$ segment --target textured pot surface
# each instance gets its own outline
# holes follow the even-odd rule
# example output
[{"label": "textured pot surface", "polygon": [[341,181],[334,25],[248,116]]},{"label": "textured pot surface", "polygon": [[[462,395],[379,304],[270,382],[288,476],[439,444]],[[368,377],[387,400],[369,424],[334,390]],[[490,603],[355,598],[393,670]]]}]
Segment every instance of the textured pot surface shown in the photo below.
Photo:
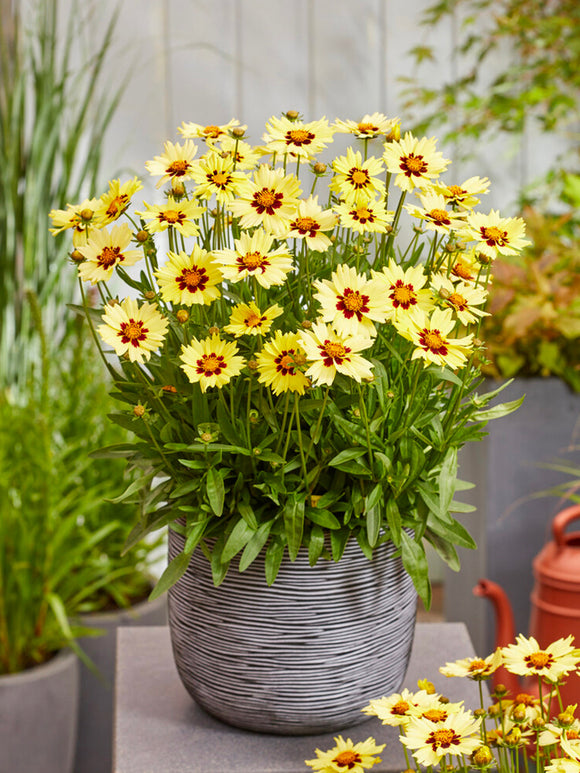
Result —
[{"label": "textured pot surface", "polygon": [[72,773],[73,767],[77,721],[78,693],[78,663],[76,655],[68,651],[62,651],[46,663],[18,674],[0,676],[0,772],[5,773]]},{"label": "textured pot surface", "polygon": [[[264,561],[259,557],[245,572],[239,573],[234,561],[222,586],[214,588],[210,566],[200,550],[195,551],[185,576],[169,591],[169,620],[174,656],[181,681],[198,704],[211,714],[232,725],[256,731],[292,735],[332,732],[368,719],[360,710],[372,699],[397,690],[404,679],[414,635],[417,595],[399,559],[393,559],[394,546],[388,542],[379,548],[373,561],[368,561],[354,540],[350,541],[340,562],[320,561],[311,568],[305,551],[293,563],[284,559],[276,582],[269,588],[264,580]],[[170,530],[169,557],[175,556],[183,544],[183,537]]]},{"label": "textured pot surface", "polygon": [[97,637],[86,637],[79,640],[80,645],[97,668],[97,674],[80,663],[80,691],[77,741],[74,773],[109,773],[112,769],[113,708],[117,642],[117,629],[121,626],[165,625],[167,621],[167,601],[164,596],[152,602],[145,601],[127,609],[84,615],[80,621],[83,626],[101,630],[105,633]]}]

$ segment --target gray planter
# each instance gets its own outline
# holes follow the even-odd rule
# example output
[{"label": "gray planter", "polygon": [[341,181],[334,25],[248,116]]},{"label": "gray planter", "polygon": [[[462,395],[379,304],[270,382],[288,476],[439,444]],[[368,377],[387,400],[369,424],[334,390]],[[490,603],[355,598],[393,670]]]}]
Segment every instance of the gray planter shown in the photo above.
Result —
[{"label": "gray planter", "polygon": [[533,379],[517,379],[496,398],[502,402],[526,395],[523,405],[513,414],[490,422],[487,429],[490,435],[482,441],[465,446],[460,455],[459,477],[477,484],[473,491],[460,493],[458,498],[476,505],[477,511],[461,519],[479,545],[476,551],[460,550],[462,568],[460,573],[447,572],[445,582],[445,615],[447,620],[466,622],[477,653],[484,656],[494,649],[496,627],[490,601],[473,597],[472,590],[480,578],[485,577],[499,583],[507,593],[513,608],[517,633],[529,634],[530,596],[533,584],[532,560],[551,537],[550,528],[553,518],[564,505],[556,496],[529,500],[530,495],[567,480],[564,475],[536,466],[560,458],[575,459],[569,453],[570,444],[578,442],[580,423],[580,395],[573,393],[560,379]]},{"label": "gray planter", "polygon": [[77,656],[69,651],[61,651],[51,661],[18,674],[0,676],[0,772],[5,773],[71,773],[73,767],[77,721],[78,691],[79,678]]},{"label": "gray planter", "polygon": [[84,664],[80,663],[80,695],[78,721],[78,733],[74,773],[110,773],[112,769],[112,750],[114,687],[117,643],[117,629],[121,626],[165,625],[167,621],[167,602],[164,596],[153,602],[143,602],[129,609],[83,616],[80,622],[84,626],[106,631],[102,636],[80,638],[79,644],[98,669],[98,673],[89,670]]}]

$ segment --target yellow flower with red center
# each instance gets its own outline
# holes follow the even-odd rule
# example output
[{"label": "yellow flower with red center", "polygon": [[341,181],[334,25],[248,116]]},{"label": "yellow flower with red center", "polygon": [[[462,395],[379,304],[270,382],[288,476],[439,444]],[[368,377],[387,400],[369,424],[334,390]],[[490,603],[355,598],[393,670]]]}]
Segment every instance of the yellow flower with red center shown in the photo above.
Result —
[{"label": "yellow flower with red center", "polygon": [[290,221],[287,238],[304,239],[309,249],[321,252],[326,251],[331,244],[331,240],[324,232],[333,231],[338,219],[337,215],[331,210],[323,210],[318,203],[318,197],[311,196],[307,199],[299,201],[298,211],[294,219]]},{"label": "yellow flower with red center", "polygon": [[372,364],[357,353],[372,346],[373,340],[367,337],[343,335],[338,334],[328,325],[320,323],[314,323],[310,331],[303,331],[299,336],[300,343],[306,354],[307,362],[309,366],[306,372],[316,386],[324,384],[331,386],[337,373],[345,375],[360,383],[361,379],[372,379]]},{"label": "yellow flower with red center", "polygon": [[253,170],[258,164],[265,153],[263,148],[252,146],[248,143],[227,135],[223,135],[219,140],[218,144],[214,145],[215,149],[222,154],[226,154],[233,162],[236,170]]},{"label": "yellow flower with red center", "polygon": [[289,391],[296,392],[301,395],[309,385],[309,380],[300,368],[306,363],[305,354],[296,333],[283,333],[278,330],[275,334],[264,346],[261,352],[256,355],[259,382],[268,385],[276,395]]},{"label": "yellow flower with red center", "polygon": [[455,338],[450,335],[456,326],[456,322],[450,310],[436,308],[429,318],[423,311],[416,311],[403,321],[395,318],[394,323],[399,333],[413,342],[416,347],[410,359],[424,359],[427,364],[434,364],[442,367],[449,366],[452,370],[461,367],[465,364],[472,347],[473,334],[459,338]]},{"label": "yellow flower with red center", "polygon": [[371,700],[368,706],[363,708],[362,712],[368,715],[378,717],[384,725],[405,727],[408,723],[409,719],[412,714],[413,710],[417,706],[415,695],[406,688],[399,693],[395,693],[389,696]]},{"label": "yellow flower with red center", "polygon": [[53,227],[48,230],[54,235],[58,234],[65,230],[70,229],[73,231],[73,245],[77,247],[85,244],[91,232],[102,227],[104,224],[101,216],[97,214],[99,206],[99,200],[95,198],[91,199],[86,199],[79,204],[75,205],[68,204],[65,210],[54,209],[50,211],[49,216],[51,218]]},{"label": "yellow flower with red center", "polygon": [[285,116],[278,117],[272,116],[266,124],[266,132],[262,138],[265,145],[265,149],[269,152],[280,154],[290,153],[294,156],[307,159],[311,159],[327,147],[333,140],[334,129],[330,127],[326,118],[308,122],[304,122],[300,120],[291,120]]},{"label": "yellow flower with red center", "polygon": [[482,270],[482,266],[478,254],[474,248],[471,248],[466,251],[459,254],[450,254],[443,264],[442,269],[451,281],[469,284],[476,283]]},{"label": "yellow flower with red center", "polygon": [[120,303],[106,305],[102,319],[104,323],[98,327],[98,333],[105,342],[113,347],[117,355],[121,356],[126,355],[130,361],[142,363],[150,358],[152,352],[158,350],[163,343],[168,325],[167,319],[163,317],[155,304],[144,302],[140,307],[136,299],[127,298]]},{"label": "yellow flower with red center", "polygon": [[79,264],[79,276],[85,281],[89,281],[93,284],[110,279],[116,266],[120,265],[131,266],[143,257],[143,252],[139,249],[127,249],[132,239],[132,234],[128,225],[124,223],[117,226],[113,226],[110,232],[105,229],[91,231],[85,244],[77,247],[85,260]]},{"label": "yellow flower with red center", "polygon": [[248,126],[240,126],[240,122],[236,119],[232,119],[227,124],[219,125],[204,125],[191,122],[182,122],[182,125],[176,130],[185,138],[199,138],[205,140],[209,145],[217,140],[229,135],[232,129],[237,128],[245,131]]},{"label": "yellow flower with red center", "polygon": [[520,633],[516,638],[516,643],[502,648],[502,652],[505,668],[512,673],[519,675],[542,677],[546,682],[556,683],[571,672],[576,671],[580,658],[580,651],[573,646],[574,639],[571,635],[565,638],[561,638],[551,643],[545,648],[541,648],[534,636],[527,638]]},{"label": "yellow flower with red center", "polygon": [[184,200],[178,202],[171,195],[163,205],[150,205],[143,201],[146,210],[135,213],[149,221],[145,227],[151,233],[162,231],[172,228],[184,237],[193,236],[199,234],[199,226],[193,221],[199,218],[206,208],[198,206],[194,201]]},{"label": "yellow flower with red center", "polygon": [[286,246],[282,246],[271,250],[275,238],[261,230],[256,230],[251,236],[246,233],[242,233],[239,239],[234,241],[235,249],[214,250],[213,254],[216,262],[220,268],[225,279],[236,282],[249,277],[254,277],[261,286],[267,289],[274,285],[280,285],[284,283],[287,275],[292,269],[292,258]]},{"label": "yellow flower with red center", "polygon": [[136,176],[132,179],[121,183],[119,179],[109,181],[109,190],[101,195],[96,212],[97,216],[101,219],[103,225],[107,225],[118,219],[128,207],[134,194],[143,188],[141,181]]},{"label": "yellow flower with red center", "polygon": [[422,188],[428,185],[446,169],[450,161],[444,158],[440,152],[436,150],[436,139],[424,137],[420,139],[407,132],[401,140],[386,144],[383,156],[388,172],[396,175],[395,184],[404,191],[411,191],[417,187]]},{"label": "yellow flower with red center", "polygon": [[193,168],[191,175],[198,185],[195,190],[195,195],[201,199],[207,199],[215,195],[217,201],[221,203],[232,200],[239,192],[241,188],[247,181],[247,177],[243,172],[235,171],[233,159],[229,156],[223,157],[219,153],[211,151],[201,158]]},{"label": "yellow flower with red center", "polygon": [[244,335],[263,335],[269,332],[272,324],[273,320],[283,314],[283,309],[276,304],[261,312],[255,302],[252,301],[247,304],[243,303],[237,304],[234,308],[230,316],[229,324],[224,327],[225,331],[237,337]]},{"label": "yellow flower with red center", "polygon": [[366,114],[358,121],[336,119],[334,123],[335,130],[340,133],[349,133],[354,135],[360,139],[372,139],[378,137],[384,137],[385,141],[399,140],[400,136],[400,118],[388,118],[382,113],[376,112],[372,114]]},{"label": "yellow flower with red center", "polygon": [[448,185],[438,181],[433,184],[432,188],[434,192],[443,196],[448,204],[455,208],[465,210],[472,210],[480,201],[479,196],[489,193],[490,182],[487,177],[483,178],[475,176],[466,180],[459,185],[455,184]]},{"label": "yellow flower with red center", "polygon": [[431,281],[432,289],[439,298],[442,304],[452,310],[463,325],[467,325],[476,321],[483,316],[489,316],[488,312],[478,308],[486,302],[488,293],[483,287],[460,281],[454,283],[443,274],[433,274]]},{"label": "yellow flower with red center", "polygon": [[389,225],[393,219],[394,212],[385,210],[383,202],[369,200],[365,202],[355,202],[351,204],[344,203],[336,205],[334,209],[340,216],[341,225],[350,228],[359,233],[385,233]]},{"label": "yellow flower with red center", "polygon": [[457,230],[457,228],[464,225],[464,217],[462,213],[447,210],[447,201],[443,195],[429,192],[418,195],[422,206],[412,205],[405,205],[405,209],[409,212],[411,216],[423,221],[428,230],[434,230],[440,233],[445,234]]},{"label": "yellow flower with red center", "polygon": [[330,183],[330,189],[339,194],[346,204],[363,203],[385,195],[385,184],[379,177],[384,171],[383,162],[375,157],[371,157],[363,161],[362,154],[349,147],[346,156],[340,156],[334,160],[332,166],[335,174]]},{"label": "yellow flower with red center", "polygon": [[195,244],[190,255],[183,251],[177,253],[169,252],[167,262],[154,272],[158,282],[160,293],[164,301],[172,303],[190,306],[195,304],[208,305],[221,296],[217,285],[222,281],[222,274],[212,255]]},{"label": "yellow flower with red center", "polygon": [[471,657],[464,658],[453,662],[448,662],[443,666],[439,668],[440,673],[448,677],[466,677],[473,680],[488,679],[502,664],[501,650],[497,649],[493,653],[485,658]]},{"label": "yellow flower with red center", "polygon": [[268,232],[278,236],[283,236],[287,233],[289,224],[296,214],[298,207],[298,198],[301,192],[299,180],[293,175],[285,175],[282,169],[271,169],[263,163],[255,173],[252,181],[248,180],[240,190],[237,198],[227,203],[227,207],[235,217],[240,217],[240,226],[245,229],[261,226]]},{"label": "yellow flower with red center", "polygon": [[386,322],[382,287],[377,281],[358,274],[356,269],[341,263],[331,275],[331,280],[315,280],[313,284],[317,291],[313,296],[321,305],[321,320],[333,325],[336,331],[342,335],[350,335],[372,337],[376,332],[374,322]]},{"label": "yellow flower with red center", "polygon": [[388,264],[379,272],[372,270],[371,275],[379,285],[383,287],[383,306],[387,319],[403,319],[416,309],[429,313],[434,307],[434,300],[431,291],[425,287],[428,278],[420,264],[404,269],[391,258]]},{"label": "yellow flower with red center", "polygon": [[369,737],[364,742],[353,743],[351,739],[344,739],[340,735],[334,738],[336,746],[326,752],[316,749],[316,759],[306,760],[306,764],[319,773],[363,773],[382,760],[377,755],[385,748],[385,744],[377,745],[373,738]]},{"label": "yellow flower with red center", "polygon": [[235,343],[222,341],[217,333],[200,341],[194,337],[188,345],[183,345],[180,357],[182,363],[181,367],[191,383],[199,383],[202,393],[212,387],[222,388],[226,384],[235,376],[239,375],[245,363],[244,358],[237,354],[238,349]]},{"label": "yellow flower with red center", "polygon": [[497,210],[491,210],[488,215],[473,212],[468,215],[465,231],[461,235],[467,239],[476,242],[475,249],[492,259],[499,255],[514,255],[531,243],[525,239],[525,223],[523,219],[518,217],[502,218]]},{"label": "yellow flower with red center", "polygon": [[154,157],[154,159],[146,162],[145,166],[152,176],[161,176],[161,179],[157,182],[156,187],[160,187],[165,183],[169,181],[184,181],[192,178],[193,160],[197,151],[197,147],[194,142],[190,140],[186,140],[184,144],[174,143],[167,141],[164,144],[164,153]]},{"label": "yellow flower with red center", "polygon": [[458,710],[442,722],[433,722],[425,718],[411,717],[407,726],[405,736],[400,736],[400,740],[407,748],[411,749],[414,757],[421,766],[436,766],[445,755],[455,756],[471,754],[481,743],[479,732],[481,718],[474,718],[470,711]]}]

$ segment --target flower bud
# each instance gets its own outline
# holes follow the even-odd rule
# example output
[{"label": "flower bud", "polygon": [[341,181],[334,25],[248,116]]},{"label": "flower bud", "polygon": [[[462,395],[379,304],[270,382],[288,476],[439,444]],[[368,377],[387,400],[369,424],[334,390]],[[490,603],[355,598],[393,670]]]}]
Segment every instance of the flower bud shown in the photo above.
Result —
[{"label": "flower bud", "polygon": [[177,393],[177,388],[173,385],[164,385],[162,388],[163,391],[169,393]]},{"label": "flower bud", "polygon": [[520,744],[522,737],[522,733],[519,727],[513,727],[509,733],[505,737],[505,741],[506,745],[513,747],[517,746]]},{"label": "flower bud", "polygon": [[85,259],[81,252],[76,249],[70,253],[70,258],[75,262],[79,263],[84,261]]},{"label": "flower bud", "polygon": [[258,456],[261,455],[262,451],[262,449],[258,447],[254,447],[256,448],[253,448],[253,454],[254,456]]},{"label": "flower bud", "polygon": [[303,322],[301,324],[302,328],[306,329],[308,330],[312,328],[313,323],[309,320],[303,320]]},{"label": "flower bud", "polygon": [[238,139],[244,137],[245,133],[245,130],[241,127],[235,127],[231,129],[231,134],[233,137]]},{"label": "flower bud", "polygon": [[145,407],[141,404],[136,404],[133,409],[133,413],[136,417],[140,418],[144,415],[146,411]]},{"label": "flower bud", "polygon": [[141,228],[135,235],[136,240],[141,243],[143,243],[147,241],[149,237],[149,233],[145,230]]},{"label": "flower bud", "polygon": [[259,423],[259,412],[255,409],[251,409],[249,412],[249,420],[251,424],[255,424]]},{"label": "flower bud", "polygon": [[247,361],[247,365],[250,370],[256,370],[258,367],[258,363],[255,359],[251,359]]},{"label": "flower bud", "polygon": [[89,208],[85,208],[80,212],[80,216],[83,221],[88,222],[91,220],[94,214],[93,210]]},{"label": "flower bud", "polygon": [[471,756],[472,761],[476,767],[485,767],[491,764],[494,758],[491,751],[488,746],[483,745],[474,750]]},{"label": "flower bud", "polygon": [[294,361],[297,366],[300,367],[306,364],[306,358],[304,354],[300,353],[295,353],[293,356]]},{"label": "flower bud", "polygon": [[295,110],[287,110],[285,116],[291,121],[295,121],[297,120],[299,116],[299,112]]},{"label": "flower bud", "polygon": [[325,173],[327,169],[327,165],[325,163],[321,162],[316,162],[313,166],[312,168],[314,173],[318,175],[321,175]]},{"label": "flower bud", "polygon": [[179,309],[176,314],[177,321],[181,324],[185,324],[189,319],[189,312],[185,309]]},{"label": "flower bud", "polygon": [[185,187],[182,182],[174,181],[172,187],[171,193],[174,198],[180,198],[184,196],[185,192]]},{"label": "flower bud", "polygon": [[215,326],[211,326],[208,330],[208,333],[213,336],[214,335],[219,335],[220,331],[219,327]]},{"label": "flower bud", "polygon": [[146,300],[152,300],[156,297],[156,293],[154,291],[150,290],[148,291],[146,291],[143,295]]},{"label": "flower bud", "polygon": [[205,443],[209,443],[212,441],[213,437],[211,433],[209,432],[204,432],[200,435],[200,439]]},{"label": "flower bud", "polygon": [[532,722],[533,729],[540,730],[545,726],[545,721],[542,717],[538,716],[539,717],[534,718]]},{"label": "flower bud", "polygon": [[568,706],[564,712],[558,714],[557,717],[559,724],[563,727],[568,727],[572,725],[574,721],[574,715],[572,711],[569,710],[573,707]]},{"label": "flower bud", "polygon": [[442,704],[448,704],[449,702],[449,698],[445,696],[440,696],[439,698],[439,702]]},{"label": "flower bud", "polygon": [[501,708],[500,704],[495,703],[497,704],[493,704],[488,707],[488,713],[490,717],[498,717],[501,713]]},{"label": "flower bud", "polygon": [[466,248],[466,244],[463,242],[458,241],[455,246],[457,251],[464,251]]},{"label": "flower bud", "polygon": [[511,716],[514,722],[523,722],[526,718],[526,707],[522,704],[519,704],[514,707]]},{"label": "flower bud", "polygon": [[495,689],[494,694],[499,697],[501,697],[505,696],[508,691],[506,686],[502,684],[498,684]]},{"label": "flower bud", "polygon": [[473,713],[475,717],[479,717],[483,718],[485,717],[487,713],[485,709],[480,708],[476,709],[475,709]]},{"label": "flower bud", "polygon": [[420,690],[424,690],[427,694],[432,695],[436,693],[435,687],[432,682],[427,679],[419,679],[418,682],[418,686]]}]

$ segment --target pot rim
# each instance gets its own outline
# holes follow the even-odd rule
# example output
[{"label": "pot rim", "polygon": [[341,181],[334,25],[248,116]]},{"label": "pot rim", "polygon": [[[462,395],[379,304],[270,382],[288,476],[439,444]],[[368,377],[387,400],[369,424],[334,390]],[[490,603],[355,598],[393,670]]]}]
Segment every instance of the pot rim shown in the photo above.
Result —
[{"label": "pot rim", "polygon": [[[160,606],[166,603],[166,594],[162,594],[159,598],[150,601],[148,597],[136,604],[114,610],[100,611],[85,613],[79,615],[78,619],[81,623],[86,622],[100,621],[105,622],[117,620],[126,616],[138,615],[143,609]],[[156,583],[152,581],[150,591]]]},{"label": "pot rim", "polygon": [[33,666],[17,673],[0,674],[0,685],[8,685],[13,686],[19,683],[23,684],[50,678],[68,670],[77,663],[77,656],[70,648],[63,648],[47,661]]}]

